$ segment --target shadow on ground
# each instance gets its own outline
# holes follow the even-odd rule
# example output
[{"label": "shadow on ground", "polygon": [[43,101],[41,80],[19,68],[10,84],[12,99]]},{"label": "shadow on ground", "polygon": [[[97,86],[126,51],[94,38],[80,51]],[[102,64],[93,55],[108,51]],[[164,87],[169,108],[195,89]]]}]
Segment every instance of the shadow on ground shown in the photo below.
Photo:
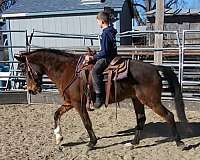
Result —
[{"label": "shadow on ground", "polygon": [[[147,124],[146,124],[143,133],[142,131],[141,139],[150,138],[160,137],[164,137],[164,139],[156,141],[155,142],[155,143],[149,145],[141,146],[140,145],[134,148],[140,148],[154,146],[164,143],[172,141],[171,134],[170,126],[165,122],[157,122],[155,123],[151,122]],[[199,137],[200,137],[200,122],[193,122],[186,124],[179,122],[177,122],[177,127],[182,139],[188,138]],[[135,128],[130,129],[121,131],[120,131],[113,135],[105,136],[100,137],[99,140],[104,139],[108,139],[118,137],[133,136],[135,133]],[[96,149],[101,149],[110,147],[121,144],[125,144],[131,141],[129,140],[125,141],[123,141],[115,143],[108,145],[100,146],[94,148]],[[80,141],[82,142],[73,142],[62,144],[63,147],[70,147],[87,143],[89,143],[85,141]],[[200,141],[199,143],[191,145],[188,145],[185,149],[185,150],[189,150],[193,148],[196,148],[200,146]]]}]

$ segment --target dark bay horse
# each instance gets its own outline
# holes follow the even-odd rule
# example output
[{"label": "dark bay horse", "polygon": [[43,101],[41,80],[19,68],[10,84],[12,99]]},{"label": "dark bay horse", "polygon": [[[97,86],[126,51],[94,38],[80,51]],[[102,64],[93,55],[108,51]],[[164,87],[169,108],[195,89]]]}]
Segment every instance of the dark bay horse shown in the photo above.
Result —
[{"label": "dark bay horse", "polygon": [[[90,138],[89,145],[88,143],[89,148],[93,148],[97,144],[97,139],[93,130],[91,121],[86,108],[86,99],[81,94],[80,77],[76,77],[75,74],[80,55],[69,54],[64,51],[51,49],[39,49],[34,51],[16,56],[14,57],[19,61],[25,63],[27,76],[27,88],[30,93],[36,94],[41,92],[42,76],[45,74],[55,83],[60,93],[64,98],[64,103],[55,113],[54,118],[55,126],[54,133],[56,137],[56,143],[59,144],[63,139],[60,126],[60,119],[63,114],[73,108],[77,110],[88,133]],[[154,112],[166,120],[171,128],[173,138],[178,146],[184,147],[184,145],[177,130],[173,113],[166,109],[161,102],[161,97],[162,83],[159,71],[161,71],[171,87],[172,92],[175,100],[175,106],[179,120],[187,123],[181,91],[176,75],[171,69],[164,67],[160,67],[145,63],[131,60],[129,65],[128,78],[118,82],[118,100],[120,101],[130,97],[134,105],[137,121],[136,131],[134,139],[132,140],[132,144],[139,144],[141,130],[142,132],[146,119],[144,109],[144,104],[151,108]],[[115,93],[111,93],[112,96]]]}]

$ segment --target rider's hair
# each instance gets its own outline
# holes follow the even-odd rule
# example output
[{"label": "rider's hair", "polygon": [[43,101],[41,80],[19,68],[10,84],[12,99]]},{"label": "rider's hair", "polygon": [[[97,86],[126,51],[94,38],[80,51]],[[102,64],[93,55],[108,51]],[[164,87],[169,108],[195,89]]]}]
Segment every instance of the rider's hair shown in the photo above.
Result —
[{"label": "rider's hair", "polygon": [[105,23],[109,24],[110,20],[110,18],[109,13],[105,12],[106,11],[102,11],[98,13],[96,18],[99,20],[101,20]]}]

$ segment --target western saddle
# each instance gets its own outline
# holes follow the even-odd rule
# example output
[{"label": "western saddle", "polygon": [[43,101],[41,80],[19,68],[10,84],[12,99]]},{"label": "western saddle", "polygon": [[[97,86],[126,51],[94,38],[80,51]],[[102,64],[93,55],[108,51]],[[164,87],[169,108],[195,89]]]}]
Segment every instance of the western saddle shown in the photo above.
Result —
[{"label": "western saddle", "polygon": [[[117,98],[117,81],[121,80],[128,77],[129,60],[119,57],[115,57],[110,63],[103,73],[104,77],[103,81],[105,82],[105,106],[107,107],[109,103],[109,99],[111,91],[111,86],[114,85],[115,97],[115,102],[118,103]],[[83,83],[87,83],[87,88],[89,97],[87,97],[91,100],[92,99],[91,94],[93,92],[92,90],[93,86],[92,88],[91,72],[90,72],[93,66],[94,65],[85,65],[88,67],[82,67],[86,69],[83,69],[83,71],[90,71],[89,76],[86,76],[86,72],[85,72],[79,75],[84,79],[85,82]],[[88,47],[88,53],[89,55],[93,55],[93,52]]]},{"label": "western saddle", "polygon": [[109,103],[110,92],[111,90],[112,82],[114,82],[115,97],[115,101],[117,104],[117,81],[122,79],[127,78],[128,74],[128,72],[129,60],[126,60],[120,57],[115,57],[117,58],[114,58],[106,69],[103,73],[104,77],[104,81],[106,85],[106,90],[105,88],[106,93],[105,106],[107,107]]}]

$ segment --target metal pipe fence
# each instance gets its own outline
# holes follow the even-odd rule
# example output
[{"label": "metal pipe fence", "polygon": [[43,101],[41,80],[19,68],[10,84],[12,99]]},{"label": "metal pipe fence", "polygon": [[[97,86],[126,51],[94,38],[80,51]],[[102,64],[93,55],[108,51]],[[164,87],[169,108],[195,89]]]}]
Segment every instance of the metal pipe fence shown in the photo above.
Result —
[{"label": "metal pipe fence", "polygon": [[[16,80],[25,79],[25,77],[19,75],[20,71],[16,68],[18,63],[19,62],[14,61],[14,50],[17,49],[27,50],[27,30],[0,30],[1,36],[2,34],[3,45],[0,45],[2,52],[7,52],[9,56],[9,60],[5,61],[0,61],[0,64],[3,64],[3,66],[8,66],[8,71],[7,69],[1,72],[0,73],[0,93],[7,91],[16,90],[17,88],[17,91],[21,91],[16,85]],[[20,36],[24,35],[23,40],[24,38],[25,42],[22,46],[22,44],[17,45],[12,43],[13,38],[13,34],[20,34]]]},{"label": "metal pipe fence", "polygon": [[[117,36],[118,38],[131,37],[135,37],[142,34],[142,35],[157,34],[170,34],[175,35],[176,39],[176,46],[178,47],[168,47],[158,48],[144,47],[140,48],[128,47],[118,48],[118,51],[120,55],[128,55],[132,56],[137,54],[137,52],[142,52],[146,51],[150,52],[159,51],[175,51],[178,53],[178,57],[179,57],[177,61],[163,61],[163,65],[168,66],[175,67],[179,70],[175,72],[178,73],[178,77],[179,81],[181,84],[182,88],[183,88],[185,84],[192,84],[199,85],[200,83],[199,82],[183,80],[184,75],[185,67],[195,67],[199,65],[198,63],[194,63],[194,61],[187,62],[187,64],[184,60],[185,53],[184,55],[185,50],[200,50],[200,47],[196,46],[197,47],[192,47],[185,44],[185,35],[191,32],[196,34],[196,32],[200,33],[200,30],[194,30],[192,31],[184,30],[182,36],[182,44],[181,41],[178,31],[129,31],[121,33],[120,32]],[[99,35],[93,34],[82,35],[80,34],[69,34],[55,33],[39,31],[34,31],[35,34],[31,37],[31,35],[28,35],[26,30],[22,31],[12,30],[14,31],[0,31],[1,32],[10,33],[8,34],[20,32],[25,33],[26,42],[26,46],[16,46],[10,45],[4,46],[0,46],[0,48],[10,48],[12,53],[12,49],[16,48],[20,48],[28,50],[30,46],[35,48],[39,46],[35,46],[31,45],[31,43],[29,39],[36,38],[59,38],[74,39],[78,39],[82,40],[83,44],[82,46],[86,46],[86,40],[90,40],[91,44],[92,47],[94,45],[93,41],[99,41],[100,38]],[[19,76],[15,74],[12,74],[8,76],[0,76],[0,78],[16,79],[19,78],[25,79],[25,76]],[[9,63],[13,65],[13,64],[18,63],[15,61],[0,61],[0,63]],[[21,71],[14,68],[10,68],[10,73],[15,73]],[[80,52],[84,52],[86,48],[78,48],[78,46],[75,50]],[[199,99],[196,97],[191,97],[193,96],[189,97],[185,97],[183,98],[190,99]],[[27,92],[27,97],[30,103],[30,96]],[[149,61],[147,62],[153,63],[153,61]],[[12,41],[12,36],[10,40]]]},{"label": "metal pipe fence", "polygon": [[[193,100],[197,99],[200,100],[200,75],[199,77],[200,69],[200,62],[198,59],[196,60],[193,58],[194,59],[192,63],[188,63],[187,56],[186,54],[185,56],[185,51],[199,50],[200,51],[200,49],[199,45],[188,44],[187,41],[187,37],[191,34],[198,34],[200,37],[200,30],[183,30],[182,37],[182,42],[181,67],[181,83],[182,89],[186,88],[185,91],[187,88],[185,87],[190,86],[188,87],[193,88],[193,90],[190,96],[191,97],[187,96],[185,98]],[[192,76],[190,77],[186,76],[189,74],[189,72]],[[195,55],[198,56],[200,55],[200,52],[199,54]],[[190,72],[187,70],[192,70]],[[193,55],[193,57],[196,56],[194,55]],[[188,72],[187,74],[185,73]]]}]

